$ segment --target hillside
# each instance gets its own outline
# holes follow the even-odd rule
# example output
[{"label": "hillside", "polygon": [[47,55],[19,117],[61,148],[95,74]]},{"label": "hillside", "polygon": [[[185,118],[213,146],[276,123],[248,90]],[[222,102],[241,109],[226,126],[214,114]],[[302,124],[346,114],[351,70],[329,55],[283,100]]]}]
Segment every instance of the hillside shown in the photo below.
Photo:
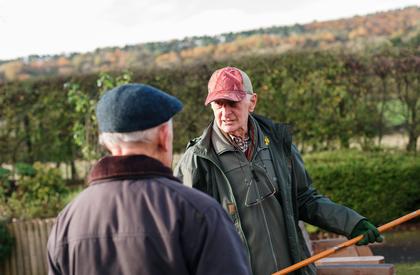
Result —
[{"label": "hillside", "polygon": [[335,47],[343,47],[354,50],[369,47],[374,48],[385,44],[402,45],[411,43],[418,47],[420,39],[420,7],[416,6],[395,10],[343,19],[288,26],[276,26],[234,33],[225,33],[214,36],[197,36],[176,40],[130,45],[121,48],[115,47],[98,49],[93,52],[83,53],[74,53],[66,55],[31,56],[13,60],[6,60],[0,61],[0,83],[7,81],[24,80],[35,77],[45,77],[63,75],[82,74],[101,71],[123,70],[132,68],[153,67],[165,67],[182,64],[188,64],[211,60],[222,60],[243,55],[249,55],[271,53],[281,53],[293,49],[329,49]]}]

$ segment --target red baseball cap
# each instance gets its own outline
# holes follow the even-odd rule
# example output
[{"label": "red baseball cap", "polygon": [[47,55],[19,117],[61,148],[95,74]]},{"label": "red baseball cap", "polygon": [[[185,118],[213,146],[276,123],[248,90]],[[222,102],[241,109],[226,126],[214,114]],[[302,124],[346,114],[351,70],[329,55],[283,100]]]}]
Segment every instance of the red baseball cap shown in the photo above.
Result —
[{"label": "red baseball cap", "polygon": [[211,77],[208,84],[208,95],[205,102],[206,107],[210,103],[216,100],[223,99],[236,102],[240,101],[248,94],[253,94],[253,90],[251,82],[247,74],[241,70],[237,68],[233,67],[224,67],[214,72]]}]

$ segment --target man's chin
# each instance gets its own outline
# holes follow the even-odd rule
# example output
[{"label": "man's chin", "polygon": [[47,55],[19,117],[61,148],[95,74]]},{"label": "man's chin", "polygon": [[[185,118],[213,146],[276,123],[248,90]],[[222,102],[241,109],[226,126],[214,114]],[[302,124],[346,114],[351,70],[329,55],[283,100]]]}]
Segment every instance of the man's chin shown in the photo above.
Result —
[{"label": "man's chin", "polygon": [[222,131],[229,134],[233,133],[238,130],[238,127],[227,125],[223,125],[221,128]]}]

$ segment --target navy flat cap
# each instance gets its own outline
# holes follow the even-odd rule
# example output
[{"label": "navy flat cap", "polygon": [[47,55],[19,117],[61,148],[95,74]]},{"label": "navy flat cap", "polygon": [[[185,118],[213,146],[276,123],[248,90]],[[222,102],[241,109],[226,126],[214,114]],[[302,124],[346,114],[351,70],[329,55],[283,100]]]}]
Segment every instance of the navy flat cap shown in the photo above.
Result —
[{"label": "navy flat cap", "polygon": [[100,99],[96,107],[96,114],[100,132],[111,132],[124,133],[145,130],[159,125],[167,121],[182,109],[182,104],[177,98],[166,93],[152,86],[141,84],[124,84],[106,92]]}]

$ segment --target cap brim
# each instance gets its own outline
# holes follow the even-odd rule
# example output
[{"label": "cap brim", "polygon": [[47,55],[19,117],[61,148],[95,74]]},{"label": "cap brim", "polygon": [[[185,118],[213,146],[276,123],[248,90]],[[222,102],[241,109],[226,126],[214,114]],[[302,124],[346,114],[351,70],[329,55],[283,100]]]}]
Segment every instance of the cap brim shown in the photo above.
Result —
[{"label": "cap brim", "polygon": [[208,95],[205,102],[205,106],[206,106],[210,103],[216,100],[220,100],[222,99],[237,102],[242,100],[246,96],[246,92],[237,90],[235,91],[228,91],[220,90],[222,91],[213,92],[209,94]]}]

